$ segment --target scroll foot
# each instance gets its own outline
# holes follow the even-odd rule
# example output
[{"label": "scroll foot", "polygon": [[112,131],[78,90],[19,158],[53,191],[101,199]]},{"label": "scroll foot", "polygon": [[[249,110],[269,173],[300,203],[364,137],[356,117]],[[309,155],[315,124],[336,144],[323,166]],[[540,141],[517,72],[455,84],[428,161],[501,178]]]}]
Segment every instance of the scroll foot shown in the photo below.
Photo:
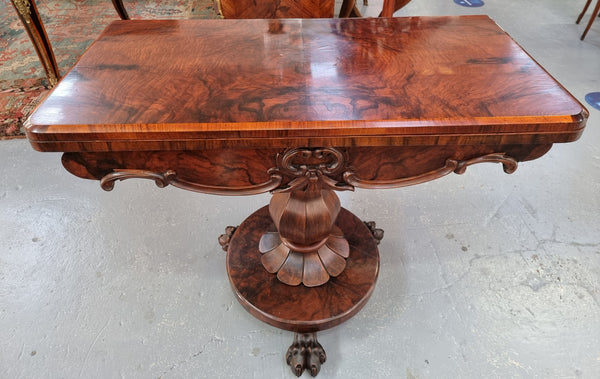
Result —
[{"label": "scroll foot", "polygon": [[384,233],[383,229],[377,228],[376,229],[376,224],[374,221],[370,221],[366,222],[366,220],[364,223],[370,231],[375,240],[378,245],[383,238],[384,234]]},{"label": "scroll foot", "polygon": [[231,226],[227,226],[225,230],[225,234],[220,235],[218,239],[219,243],[222,247],[222,248],[226,253],[228,250],[230,241],[237,228],[238,227]]},{"label": "scroll foot", "polygon": [[305,369],[310,371],[311,376],[315,377],[319,373],[321,366],[326,360],[326,354],[323,348],[317,340],[317,333],[295,333],[293,342],[286,354],[286,361],[288,365],[290,365],[292,371],[297,377],[301,376]]}]

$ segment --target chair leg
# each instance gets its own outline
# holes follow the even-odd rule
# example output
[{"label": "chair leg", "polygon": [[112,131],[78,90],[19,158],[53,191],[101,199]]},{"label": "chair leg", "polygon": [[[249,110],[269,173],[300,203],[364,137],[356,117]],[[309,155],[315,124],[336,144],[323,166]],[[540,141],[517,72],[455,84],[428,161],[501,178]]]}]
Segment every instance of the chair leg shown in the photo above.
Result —
[{"label": "chair leg", "polygon": [[113,5],[117,13],[122,20],[128,20],[130,19],[126,10],[123,4],[122,0],[112,0]]},{"label": "chair leg", "polygon": [[354,7],[355,7],[355,0],[344,0],[342,3],[339,13],[339,18],[346,18],[350,17]]},{"label": "chair leg", "polygon": [[402,8],[410,2],[412,0],[384,0],[383,8],[379,16],[380,17],[393,17],[393,13],[397,11]]},{"label": "chair leg", "polygon": [[582,11],[578,17],[576,21],[576,24],[580,24],[579,23],[583,17],[585,13],[586,13],[589,6],[592,0],[587,0]]},{"label": "chair leg", "polygon": [[60,77],[58,66],[48,37],[34,1],[24,0],[11,0],[12,3],[32,42],[49,81],[52,86],[56,85]]},{"label": "chair leg", "polygon": [[600,12],[600,0],[598,0],[595,7],[591,17],[587,25],[585,30],[580,39],[583,40],[591,27],[593,22]]},{"label": "chair leg", "polygon": [[[355,4],[350,14],[350,17],[357,18],[363,17],[360,11],[355,2]],[[367,5],[369,4],[365,4],[363,5]],[[364,0],[366,1],[368,0]]]}]

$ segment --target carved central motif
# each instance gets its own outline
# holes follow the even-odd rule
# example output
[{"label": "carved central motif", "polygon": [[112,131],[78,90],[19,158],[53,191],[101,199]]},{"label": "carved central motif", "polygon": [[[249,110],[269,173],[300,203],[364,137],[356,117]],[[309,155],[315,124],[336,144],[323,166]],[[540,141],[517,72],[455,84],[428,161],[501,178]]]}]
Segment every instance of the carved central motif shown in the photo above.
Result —
[{"label": "carved central motif", "polygon": [[262,262],[267,271],[275,273],[281,282],[291,285],[319,286],[327,282],[330,278],[338,275],[344,270],[350,250],[349,245],[342,233],[334,224],[340,210],[340,202],[334,190],[353,190],[352,186],[341,184],[332,178],[346,170],[346,161],[342,152],[332,148],[319,149],[291,149],[277,157],[277,168],[273,170],[294,178],[286,188],[275,190],[269,205],[269,212],[278,232],[264,233],[260,241],[259,249],[262,254]]},{"label": "carved central motif", "polygon": [[282,154],[277,155],[277,165],[279,170],[286,174],[294,176],[305,176],[310,173],[318,173],[331,176],[341,173],[346,167],[346,160],[344,154],[339,150],[332,148],[320,148],[316,149],[291,149]]}]

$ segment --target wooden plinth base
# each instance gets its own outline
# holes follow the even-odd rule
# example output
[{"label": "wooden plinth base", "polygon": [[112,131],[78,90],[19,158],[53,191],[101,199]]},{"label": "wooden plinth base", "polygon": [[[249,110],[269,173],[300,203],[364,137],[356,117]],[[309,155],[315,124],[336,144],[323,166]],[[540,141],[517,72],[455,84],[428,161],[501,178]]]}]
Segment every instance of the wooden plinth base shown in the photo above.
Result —
[{"label": "wooden plinth base", "polygon": [[263,233],[276,230],[266,206],[249,216],[237,229],[230,240],[227,253],[227,270],[231,284],[240,302],[252,315],[265,322],[281,329],[302,333],[309,333],[327,329],[342,323],[357,313],[366,303],[374,288],[379,268],[379,255],[376,241],[369,230],[362,221],[345,209],[341,209],[336,224],[343,232],[350,245],[350,253],[345,270],[338,276],[318,287],[292,286],[280,282],[275,275],[267,272],[261,263],[261,254],[258,249],[258,243]]}]

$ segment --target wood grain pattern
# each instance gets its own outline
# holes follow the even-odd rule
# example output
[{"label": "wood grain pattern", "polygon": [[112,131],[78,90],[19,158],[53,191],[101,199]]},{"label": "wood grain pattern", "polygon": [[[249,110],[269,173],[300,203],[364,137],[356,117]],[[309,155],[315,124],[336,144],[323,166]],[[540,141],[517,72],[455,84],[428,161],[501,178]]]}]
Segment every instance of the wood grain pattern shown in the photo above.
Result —
[{"label": "wood grain pattern", "polygon": [[174,150],[303,146],[389,146],[491,144],[545,144],[573,141],[581,135],[588,112],[487,16],[379,18],[371,19],[187,20],[114,21],[31,117],[27,132],[34,148],[44,151]]},{"label": "wood grain pattern", "polygon": [[[99,180],[117,170],[140,170],[161,173],[171,170],[176,172],[179,179],[202,185],[239,187],[259,185],[268,181],[270,177],[269,171],[277,165],[277,155],[284,153],[285,149],[222,149],[224,150],[123,152],[72,152],[63,154],[62,161],[65,168],[72,174],[85,179]],[[388,181],[417,176],[445,166],[447,160],[466,161],[493,153],[505,153],[519,162],[535,159],[543,155],[550,149],[551,145],[499,145],[495,146],[477,145],[463,146],[400,146],[378,147],[350,147],[343,149],[348,161],[344,165],[360,179],[374,181]],[[297,177],[281,172],[283,178],[280,187],[285,188]],[[343,170],[332,176],[333,181],[344,182]]]},{"label": "wood grain pattern", "polygon": [[267,207],[263,207],[245,220],[237,229],[230,242],[227,258],[227,269],[231,284],[241,304],[252,314],[261,320],[279,328],[302,333],[319,331],[333,327],[352,317],[365,305],[374,288],[379,268],[379,255],[376,242],[365,225],[354,215],[342,208],[336,224],[343,232],[350,244],[350,255],[345,269],[339,276],[332,278],[324,285],[317,287],[298,286],[294,287],[281,283],[274,274],[267,272],[261,263],[261,255],[257,248],[263,230],[276,230],[269,216]]},{"label": "wood grain pattern", "polygon": [[242,149],[236,150],[175,151],[154,151],[136,152],[64,153],[62,159],[62,163],[67,170],[74,175],[82,178],[99,180],[117,169],[132,169],[145,170],[160,173],[170,170],[177,172],[179,179],[206,185],[223,186],[227,185],[236,186],[256,185],[266,182],[269,178],[268,170],[276,165],[275,160],[279,149]]}]

